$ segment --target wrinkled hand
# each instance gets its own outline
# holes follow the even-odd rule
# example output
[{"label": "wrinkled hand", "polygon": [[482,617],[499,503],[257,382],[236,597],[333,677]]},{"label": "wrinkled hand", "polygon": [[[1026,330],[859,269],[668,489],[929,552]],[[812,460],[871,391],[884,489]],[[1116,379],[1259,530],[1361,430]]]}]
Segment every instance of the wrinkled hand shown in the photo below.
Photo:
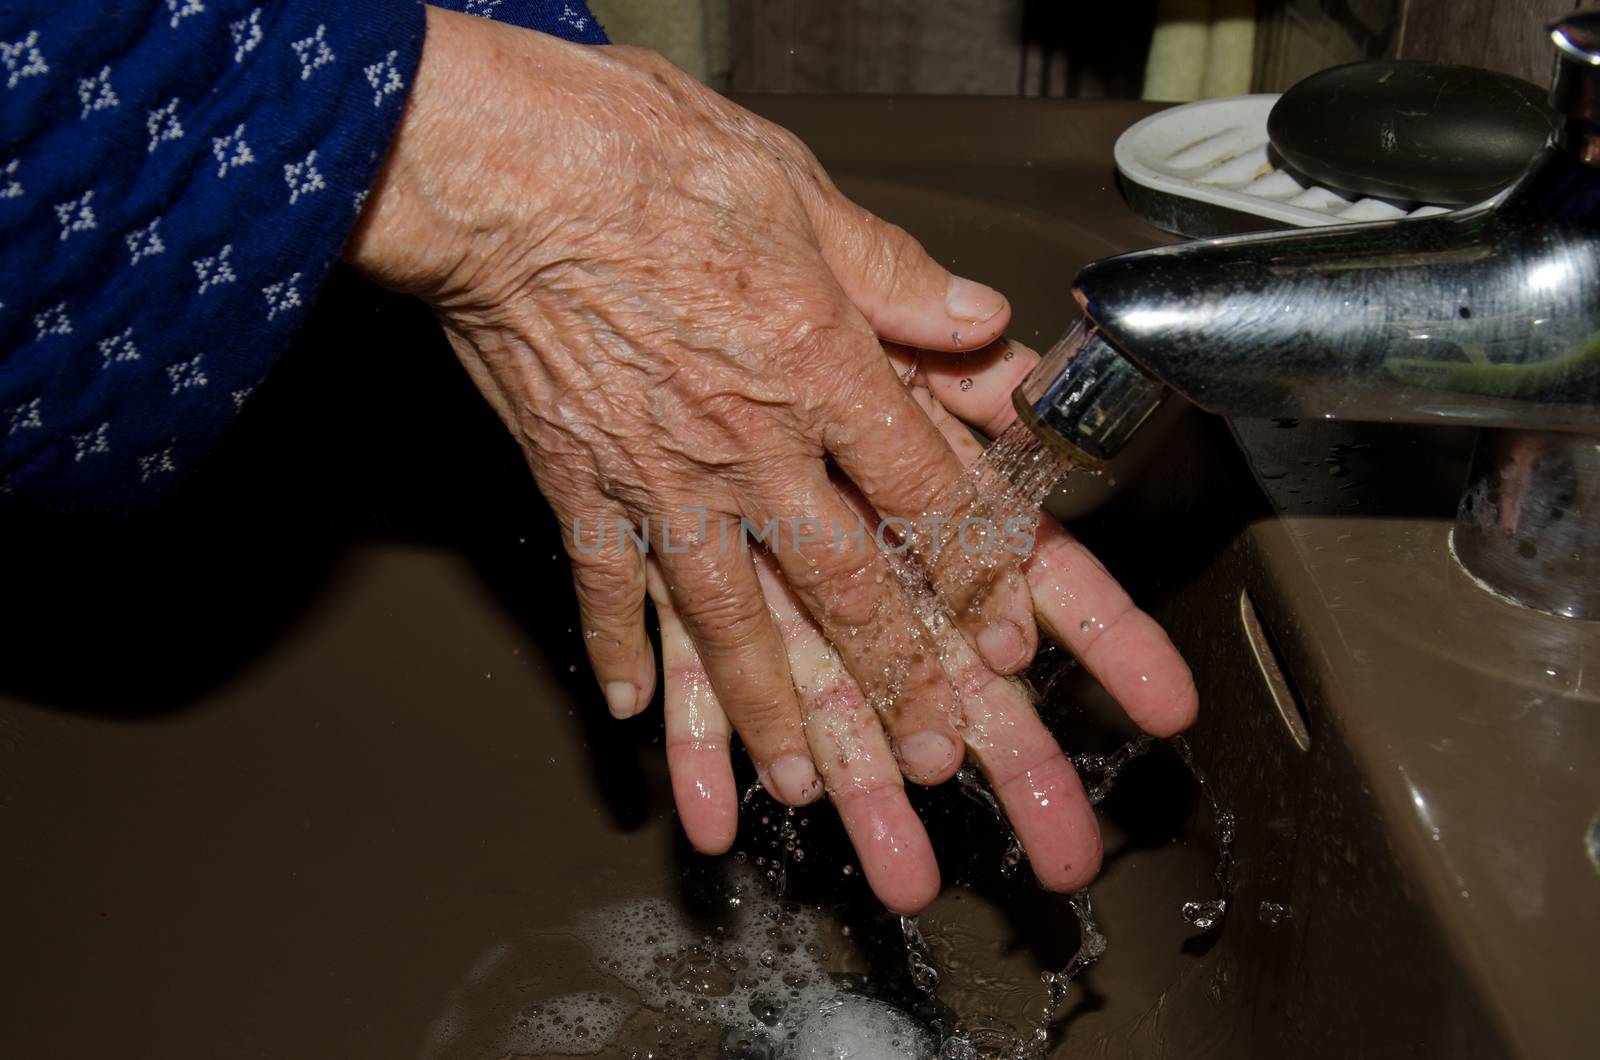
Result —
[{"label": "wrinkled hand", "polygon": [[[827,528],[856,526],[858,511],[919,526],[933,512],[952,525],[983,512],[955,450],[881,349],[878,336],[931,350],[981,349],[998,336],[1010,314],[998,293],[945,273],[910,237],[845,200],[795,138],[712,94],[654,54],[623,48],[584,48],[496,23],[429,9],[429,39],[403,124],[346,255],[377,280],[428,300],[472,378],[522,446],[539,485],[566,528],[590,659],[614,715],[634,715],[652,699],[656,668],[644,626],[646,557],[618,533],[623,524],[646,532],[664,641],[690,649],[708,711],[669,714],[669,757],[687,832],[701,849],[724,850],[733,837],[722,795],[729,728],[737,731],[771,793],[794,806],[818,798],[827,779],[878,890],[897,908],[913,909],[931,897],[925,884],[891,895],[882,862],[932,867],[926,839],[894,858],[895,836],[867,820],[907,824],[901,775],[921,784],[947,780],[970,747],[1005,792],[1004,760],[1041,782],[1077,782],[1025,702],[992,710],[977,736],[956,687],[1026,666],[1037,644],[1030,584],[999,549],[983,564],[964,563],[944,531],[910,535],[910,546],[977,657],[954,667],[871,539],[847,548]],[[839,755],[811,703],[824,676],[816,647],[856,699],[849,722],[851,774],[878,797],[879,818],[847,809]],[[702,528],[741,524],[783,528],[763,551]],[[1174,654],[1154,626],[1128,640],[1127,651]],[[1086,866],[1074,847],[1072,881]],[[822,533],[787,532],[804,522]]]},{"label": "wrinkled hand", "polygon": [[[870,723],[871,712],[828,642],[764,556],[757,561],[770,611],[783,634],[815,760],[875,892],[892,910],[915,913],[936,896],[940,878],[930,843],[896,773],[883,768],[881,737]],[[1102,851],[1097,824],[1076,772],[1035,712],[1025,687],[992,672],[957,630],[940,639],[944,668],[955,677],[959,703],[955,724],[1002,804],[1041,885],[1068,892],[1086,884],[1098,871]],[[1159,627],[1133,603],[1104,568],[1063,528],[1046,514],[1036,529],[1036,549],[1022,566],[1037,619],[1053,639],[1071,651],[1144,730],[1161,737],[1182,730],[1195,720],[1196,692],[1189,671]],[[676,797],[685,828],[701,849],[722,849],[731,843],[737,819],[736,793],[727,751],[729,724],[655,571],[649,585],[660,616],[667,744]],[[983,452],[968,426],[996,436],[1017,417],[1009,395],[1039,361],[1033,350],[1003,340],[973,355],[946,356],[890,347],[887,353],[930,418],[966,465]]]}]

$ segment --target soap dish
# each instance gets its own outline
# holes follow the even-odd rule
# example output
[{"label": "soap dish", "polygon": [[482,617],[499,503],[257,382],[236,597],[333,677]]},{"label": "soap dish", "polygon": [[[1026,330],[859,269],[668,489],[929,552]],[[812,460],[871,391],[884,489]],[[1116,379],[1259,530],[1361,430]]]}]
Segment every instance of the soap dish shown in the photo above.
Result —
[{"label": "soap dish", "polygon": [[1276,165],[1268,147],[1267,119],[1278,94],[1258,94],[1206,100],[1173,107],[1147,117],[1126,130],[1115,143],[1114,157],[1130,205],[1147,220],[1167,230],[1190,237],[1220,235],[1266,228],[1305,227],[1428,216],[1449,212],[1447,207],[1425,203],[1409,210],[1375,198],[1353,198],[1301,180]]}]

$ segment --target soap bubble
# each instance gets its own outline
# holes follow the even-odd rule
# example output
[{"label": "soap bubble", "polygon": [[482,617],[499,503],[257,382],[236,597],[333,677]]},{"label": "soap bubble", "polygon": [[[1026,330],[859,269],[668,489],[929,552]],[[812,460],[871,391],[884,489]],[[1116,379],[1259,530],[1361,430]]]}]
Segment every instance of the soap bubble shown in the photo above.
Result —
[{"label": "soap bubble", "polygon": [[501,1048],[510,1053],[540,1055],[591,1055],[607,1047],[638,1006],[609,994],[594,992],[579,992],[542,999],[519,1012],[505,1033]]},{"label": "soap bubble", "polygon": [[909,1015],[883,1002],[860,996],[842,994],[825,1002],[801,1020],[794,1038],[786,1041],[776,1060],[923,1060],[934,1055],[935,1043],[931,1033]]}]

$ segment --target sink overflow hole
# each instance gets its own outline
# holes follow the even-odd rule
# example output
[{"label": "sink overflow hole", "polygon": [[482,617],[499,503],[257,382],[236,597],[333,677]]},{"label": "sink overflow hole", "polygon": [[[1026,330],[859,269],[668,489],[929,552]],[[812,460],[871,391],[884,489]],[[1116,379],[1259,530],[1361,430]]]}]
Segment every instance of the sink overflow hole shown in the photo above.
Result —
[{"label": "sink overflow hole", "polygon": [[1290,738],[1301,752],[1309,751],[1311,742],[1310,733],[1299,697],[1282,663],[1281,653],[1262,619],[1259,608],[1247,589],[1242,589],[1239,598],[1240,618],[1245,637],[1280,719]]}]

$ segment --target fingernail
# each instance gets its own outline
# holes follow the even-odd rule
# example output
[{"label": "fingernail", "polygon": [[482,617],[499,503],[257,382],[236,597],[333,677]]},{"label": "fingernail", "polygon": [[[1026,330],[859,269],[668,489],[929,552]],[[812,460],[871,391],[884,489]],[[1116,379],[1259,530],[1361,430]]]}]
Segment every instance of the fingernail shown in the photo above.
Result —
[{"label": "fingernail", "polygon": [[1010,673],[1023,663],[1027,648],[1026,641],[1019,627],[1009,620],[999,619],[984,627],[977,635],[977,647],[985,662],[997,673]]},{"label": "fingernail", "polygon": [[808,757],[800,755],[786,755],[773,762],[767,772],[769,782],[780,801],[792,806],[805,805],[814,800],[821,792],[821,785],[813,764]]},{"label": "fingernail", "polygon": [[604,693],[610,713],[617,719],[626,719],[632,717],[637,711],[638,693],[634,683],[625,681],[612,681],[605,684]]},{"label": "fingernail", "polygon": [[1001,311],[1006,305],[1006,300],[1000,293],[984,285],[959,277],[953,277],[947,292],[946,311],[950,317],[969,323],[978,324],[988,321]]},{"label": "fingernail", "polygon": [[956,752],[955,745],[943,734],[931,730],[913,734],[897,741],[895,748],[904,772],[913,779],[943,775],[955,759]]}]

